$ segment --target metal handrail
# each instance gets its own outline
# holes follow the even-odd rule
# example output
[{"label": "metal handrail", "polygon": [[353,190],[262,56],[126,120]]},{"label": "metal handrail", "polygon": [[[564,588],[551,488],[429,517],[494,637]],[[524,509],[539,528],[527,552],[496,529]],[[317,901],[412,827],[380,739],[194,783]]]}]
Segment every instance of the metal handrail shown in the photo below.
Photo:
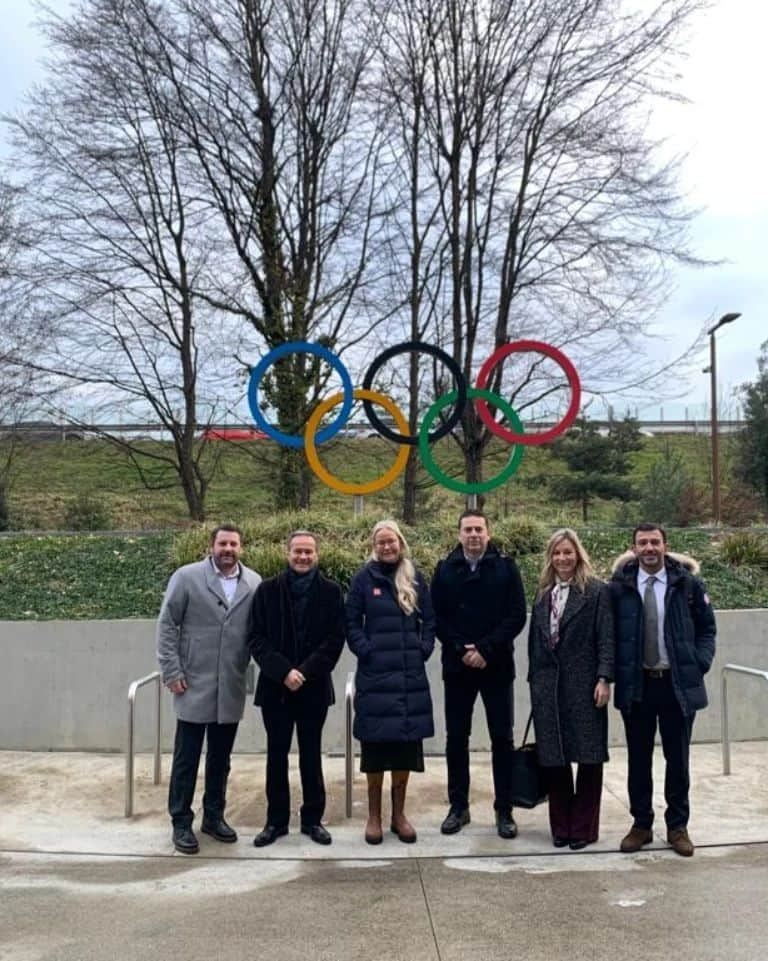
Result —
[{"label": "metal handrail", "polygon": [[144,685],[155,682],[157,686],[156,711],[156,731],[154,755],[154,784],[161,784],[161,719],[162,685],[161,673],[156,671],[131,683],[128,690],[128,726],[126,752],[125,817],[131,817],[133,813],[134,772],[135,728],[135,701],[138,690]]},{"label": "metal handrail", "polygon": [[345,779],[346,801],[346,818],[352,818],[352,788],[354,773],[354,757],[352,731],[353,709],[353,702],[355,691],[355,672],[348,672],[345,688]]},{"label": "metal handrail", "polygon": [[731,672],[760,677],[768,683],[768,671],[751,668],[733,664],[726,664],[721,671],[721,725],[722,741],[723,775],[731,775],[730,752],[730,745],[728,719],[727,683],[727,673]]}]

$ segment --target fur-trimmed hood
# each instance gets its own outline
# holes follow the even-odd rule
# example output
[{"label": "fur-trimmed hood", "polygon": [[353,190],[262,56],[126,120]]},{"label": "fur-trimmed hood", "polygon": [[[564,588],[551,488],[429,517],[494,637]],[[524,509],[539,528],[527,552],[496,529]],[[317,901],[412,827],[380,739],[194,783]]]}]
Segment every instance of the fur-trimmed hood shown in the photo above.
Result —
[{"label": "fur-trimmed hood", "polygon": [[[694,576],[698,575],[700,571],[700,564],[693,558],[687,554],[668,551],[666,557],[684,567],[688,572]],[[620,570],[628,563],[637,560],[636,556],[633,551],[627,550],[616,559],[612,566],[612,574],[616,574]]]}]

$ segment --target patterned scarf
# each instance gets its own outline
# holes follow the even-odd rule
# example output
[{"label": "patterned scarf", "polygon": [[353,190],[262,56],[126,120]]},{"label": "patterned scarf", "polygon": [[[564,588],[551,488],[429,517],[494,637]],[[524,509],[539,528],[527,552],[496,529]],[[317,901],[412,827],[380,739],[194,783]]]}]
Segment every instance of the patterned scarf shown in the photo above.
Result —
[{"label": "patterned scarf", "polygon": [[560,621],[568,599],[570,588],[570,581],[556,582],[550,594],[550,646],[554,649],[559,640]]}]

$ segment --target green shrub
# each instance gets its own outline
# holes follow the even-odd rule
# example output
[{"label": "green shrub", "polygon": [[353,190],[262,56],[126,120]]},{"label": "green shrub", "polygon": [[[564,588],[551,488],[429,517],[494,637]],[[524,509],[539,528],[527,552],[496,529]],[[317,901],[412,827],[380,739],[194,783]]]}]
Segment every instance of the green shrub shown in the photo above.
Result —
[{"label": "green shrub", "polygon": [[541,524],[530,517],[504,517],[492,525],[492,535],[494,540],[504,552],[512,556],[523,556],[538,553],[543,550],[548,535]]},{"label": "green shrub", "polygon": [[63,518],[64,525],[63,529],[75,531],[95,531],[108,530],[112,524],[109,512],[102,499],[89,492],[79,492],[67,506]]},{"label": "green shrub", "polygon": [[680,452],[671,448],[668,444],[659,456],[653,462],[643,485],[639,513],[644,518],[669,526],[684,527],[701,520],[706,516],[708,508],[708,497],[706,491],[694,483],[685,461]]},{"label": "green shrub", "polygon": [[[317,534],[319,542],[320,570],[346,587],[356,571],[362,566],[370,555],[372,527],[380,518],[340,518],[327,514],[302,512],[271,515],[265,524],[249,521],[236,524],[243,530],[244,538],[243,562],[266,578],[278,574],[286,565],[286,539],[293,530],[308,529]],[[452,547],[455,540],[455,532],[436,527],[416,530],[400,525],[412,551],[414,562],[426,578],[430,577],[438,560],[446,554],[445,541]],[[214,525],[196,527],[176,534],[173,539],[170,554],[170,564],[172,568],[200,560],[208,553],[211,531]]]},{"label": "green shrub", "polygon": [[728,535],[724,540],[720,548],[720,557],[732,566],[738,567],[743,566],[768,570],[768,538],[749,531],[743,531]]},{"label": "green shrub", "polygon": [[[166,582],[178,564],[201,559],[207,553],[208,533],[203,527],[193,531],[120,537],[109,534],[86,534],[62,536],[6,535],[0,539],[0,620],[156,617]],[[716,608],[768,608],[768,567],[734,566],[723,557],[722,542],[712,530],[668,529],[670,548],[696,557],[702,564],[702,573]],[[321,566],[328,575],[345,584],[369,554],[369,537],[374,517],[357,520],[346,515],[337,520],[341,538],[325,534],[321,543]],[[417,568],[429,579],[436,564],[456,542],[455,524],[430,520],[409,533]],[[632,528],[594,526],[577,529],[601,577],[608,577],[614,558],[628,547]],[[257,539],[247,545],[245,560],[266,576],[278,572],[284,566],[285,547],[282,539],[269,544]],[[542,561],[541,551],[517,557],[528,598],[532,598]],[[542,542],[548,532],[549,526],[543,528]],[[751,538],[760,532],[750,531]]]}]

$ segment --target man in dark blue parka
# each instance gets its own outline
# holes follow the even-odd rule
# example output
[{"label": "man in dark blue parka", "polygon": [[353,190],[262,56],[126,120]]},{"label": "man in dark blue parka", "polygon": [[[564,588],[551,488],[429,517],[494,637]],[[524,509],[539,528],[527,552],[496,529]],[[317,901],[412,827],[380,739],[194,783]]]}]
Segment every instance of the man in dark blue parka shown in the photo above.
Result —
[{"label": "man in dark blue parka", "polygon": [[474,704],[479,693],[483,701],[491,742],[497,830],[501,838],[512,839],[518,832],[512,815],[510,764],[513,734],[514,639],[526,623],[526,605],[523,585],[515,562],[501,553],[491,542],[487,519],[481,511],[467,509],[459,519],[459,545],[436,568],[431,587],[436,619],[436,632],[442,647],[442,663],[445,694],[446,752],[450,809],[440,828],[443,834],[454,834],[469,822],[469,741]]},{"label": "man in dark blue parka", "polygon": [[617,560],[610,585],[615,619],[616,652],[615,673],[615,705],[622,712],[628,748],[628,789],[633,826],[621,843],[623,853],[635,852],[652,841],[653,805],[652,760],[657,724],[666,761],[665,786],[667,841],[680,856],[691,856],[695,852],[687,830],[689,815],[689,748],[696,711],[707,706],[707,697],[703,678],[711,666],[715,651],[715,617],[703,583],[697,578],[698,564],[690,557],[668,553],[665,530],[655,523],[642,523],[634,530],[632,550]]}]

